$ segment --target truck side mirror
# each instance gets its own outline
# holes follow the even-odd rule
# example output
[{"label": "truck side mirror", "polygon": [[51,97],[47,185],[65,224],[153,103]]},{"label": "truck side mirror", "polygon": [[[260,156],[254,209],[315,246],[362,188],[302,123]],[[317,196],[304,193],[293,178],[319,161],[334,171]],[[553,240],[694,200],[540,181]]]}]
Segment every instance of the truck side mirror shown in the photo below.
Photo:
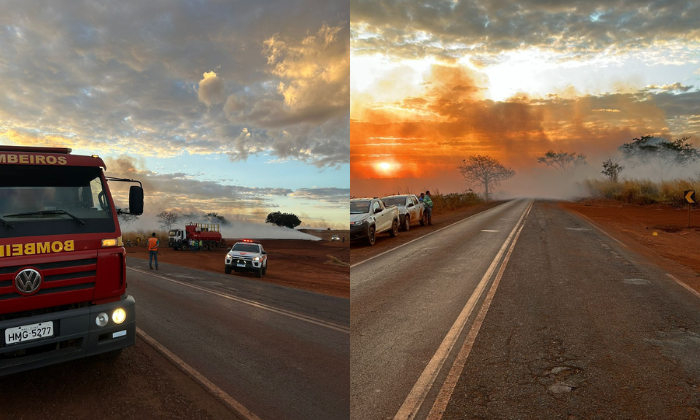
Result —
[{"label": "truck side mirror", "polygon": [[135,215],[139,215],[143,214],[144,201],[144,197],[143,188],[139,186],[131,186],[129,192],[129,213]]}]

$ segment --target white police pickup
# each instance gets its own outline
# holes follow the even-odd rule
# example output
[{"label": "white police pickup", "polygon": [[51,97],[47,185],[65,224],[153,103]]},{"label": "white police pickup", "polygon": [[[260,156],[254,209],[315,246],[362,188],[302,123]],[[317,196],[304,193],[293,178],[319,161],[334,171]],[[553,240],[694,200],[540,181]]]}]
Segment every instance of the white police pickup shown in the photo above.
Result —
[{"label": "white police pickup", "polygon": [[259,279],[265,274],[267,269],[267,254],[262,245],[251,240],[243,240],[239,242],[236,242],[227,254],[225,258],[225,273],[230,274],[232,270],[233,272],[253,271]]}]

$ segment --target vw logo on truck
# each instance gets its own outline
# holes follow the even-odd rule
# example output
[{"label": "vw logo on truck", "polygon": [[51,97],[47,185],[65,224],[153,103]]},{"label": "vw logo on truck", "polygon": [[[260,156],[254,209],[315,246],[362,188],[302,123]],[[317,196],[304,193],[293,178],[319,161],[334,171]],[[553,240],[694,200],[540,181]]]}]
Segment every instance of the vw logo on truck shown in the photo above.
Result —
[{"label": "vw logo on truck", "polygon": [[28,295],[32,294],[38,290],[41,284],[42,280],[41,274],[37,270],[31,269],[24,269],[18,273],[15,278],[15,286],[18,292],[22,294]]}]

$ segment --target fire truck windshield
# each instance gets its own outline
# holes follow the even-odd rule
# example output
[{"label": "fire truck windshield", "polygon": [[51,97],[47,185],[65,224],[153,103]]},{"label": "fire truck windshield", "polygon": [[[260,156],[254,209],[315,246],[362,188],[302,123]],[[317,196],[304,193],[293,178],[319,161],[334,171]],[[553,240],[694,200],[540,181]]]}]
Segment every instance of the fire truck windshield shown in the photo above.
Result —
[{"label": "fire truck windshield", "polygon": [[55,167],[12,165],[0,165],[0,217],[5,222],[0,224],[0,238],[40,235],[110,232],[115,232],[113,210],[100,174],[100,168],[92,167]]}]

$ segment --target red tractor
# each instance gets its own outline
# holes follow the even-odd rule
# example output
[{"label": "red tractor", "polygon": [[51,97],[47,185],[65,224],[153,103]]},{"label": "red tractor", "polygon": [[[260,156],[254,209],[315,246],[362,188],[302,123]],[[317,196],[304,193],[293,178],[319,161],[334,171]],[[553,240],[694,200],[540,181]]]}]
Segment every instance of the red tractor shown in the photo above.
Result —
[{"label": "red tractor", "polygon": [[226,243],[221,234],[219,224],[199,223],[189,223],[185,226],[185,230],[175,229],[169,231],[169,246],[175,250],[188,250],[192,239],[197,242],[202,241],[202,250],[212,250],[218,247],[226,248]]}]

